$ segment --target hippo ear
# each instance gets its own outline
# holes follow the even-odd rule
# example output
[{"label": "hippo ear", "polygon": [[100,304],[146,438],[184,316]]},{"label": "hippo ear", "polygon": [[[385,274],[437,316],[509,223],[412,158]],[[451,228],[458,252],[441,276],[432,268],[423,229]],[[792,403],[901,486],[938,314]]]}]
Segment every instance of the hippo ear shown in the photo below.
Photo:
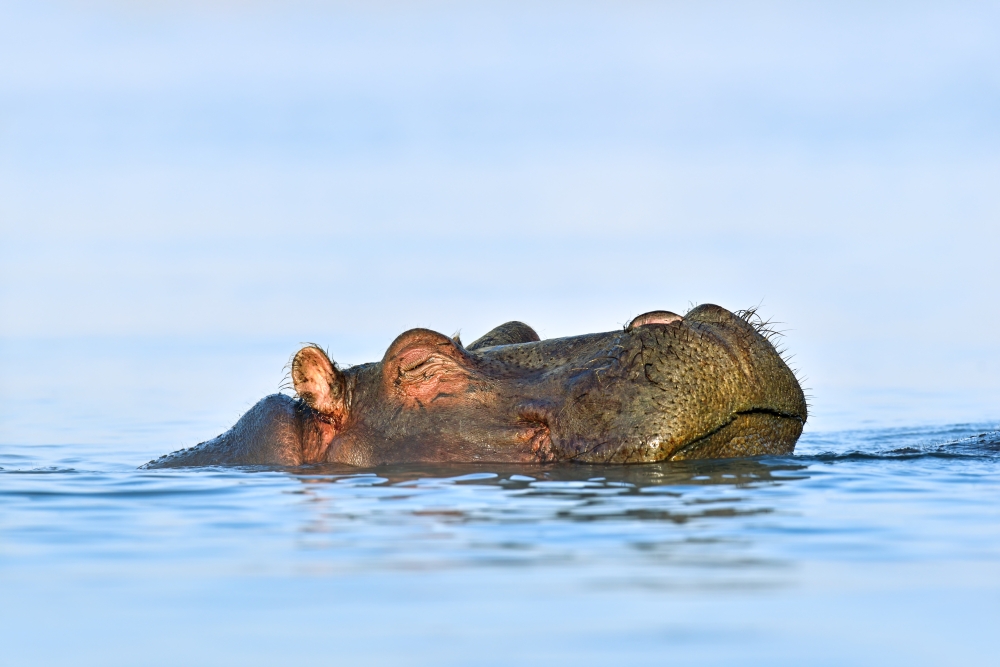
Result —
[{"label": "hippo ear", "polygon": [[436,402],[457,398],[467,391],[475,374],[474,367],[475,361],[456,341],[436,332],[424,329],[413,329],[402,334],[391,344],[383,360],[383,374],[387,389],[401,397],[406,404],[428,406]]},{"label": "hippo ear", "polygon": [[319,346],[310,345],[301,349],[294,357],[291,366],[291,376],[296,394],[308,405],[319,412],[328,415],[341,415],[345,409],[345,378]]}]

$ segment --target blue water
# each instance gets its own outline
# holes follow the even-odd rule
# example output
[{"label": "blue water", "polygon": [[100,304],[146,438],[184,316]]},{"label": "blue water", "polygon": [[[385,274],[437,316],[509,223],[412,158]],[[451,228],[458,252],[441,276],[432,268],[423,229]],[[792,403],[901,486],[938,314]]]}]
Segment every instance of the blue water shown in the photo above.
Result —
[{"label": "blue water", "polygon": [[878,429],[806,434],[795,456],[637,466],[413,466],[362,470],[333,466],[297,470],[221,469],[141,471],[127,448],[95,445],[4,445],[0,451],[0,564],[4,595],[0,616],[3,664],[148,665],[290,664],[301,659],[328,664],[727,664],[987,664],[999,646],[995,630],[1000,608],[1000,439],[992,423],[913,429]]}]

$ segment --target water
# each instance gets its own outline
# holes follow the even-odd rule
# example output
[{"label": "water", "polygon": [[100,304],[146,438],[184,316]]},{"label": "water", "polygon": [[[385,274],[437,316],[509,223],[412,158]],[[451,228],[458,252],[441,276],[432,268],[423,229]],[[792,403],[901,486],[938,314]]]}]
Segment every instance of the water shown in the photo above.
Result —
[{"label": "water", "polygon": [[5,664],[229,664],[260,665],[316,659],[347,664],[642,664],[669,660],[689,664],[953,664],[961,660],[983,665],[998,647],[995,632],[1000,590],[1000,435],[983,433],[995,423],[939,428],[858,430],[806,435],[795,456],[640,466],[407,466],[365,470],[326,466],[297,470],[227,469],[140,471],[128,451],[97,445],[6,445],[0,452],[0,565],[4,594],[0,623]]}]

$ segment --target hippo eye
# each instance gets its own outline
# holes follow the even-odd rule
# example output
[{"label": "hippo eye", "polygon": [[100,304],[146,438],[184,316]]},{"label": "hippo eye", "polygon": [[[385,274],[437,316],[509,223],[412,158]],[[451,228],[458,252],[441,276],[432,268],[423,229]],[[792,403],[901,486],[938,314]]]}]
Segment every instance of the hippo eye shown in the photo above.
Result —
[{"label": "hippo eye", "polygon": [[434,354],[425,358],[418,358],[407,363],[402,363],[399,367],[399,377],[406,381],[419,381],[429,379],[439,374],[460,371],[459,367],[451,360]]},{"label": "hippo eye", "polygon": [[477,376],[475,369],[476,360],[453,341],[439,333],[421,329],[415,329],[401,335],[390,347],[383,362],[384,386],[410,407],[427,406],[437,398],[455,398],[467,394],[471,383]]},{"label": "hippo eye", "polygon": [[415,355],[410,358],[401,360],[394,382],[396,389],[408,404],[427,406],[438,401],[457,398],[466,395],[470,390],[472,377],[470,371],[452,359],[442,355],[433,354],[429,355]]}]

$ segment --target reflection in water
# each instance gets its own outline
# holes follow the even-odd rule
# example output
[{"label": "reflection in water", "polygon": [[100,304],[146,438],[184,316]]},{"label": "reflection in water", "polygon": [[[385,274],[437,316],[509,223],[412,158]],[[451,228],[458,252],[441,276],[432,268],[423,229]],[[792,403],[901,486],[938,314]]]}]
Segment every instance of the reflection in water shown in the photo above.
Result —
[{"label": "reflection in water", "polygon": [[788,470],[804,470],[806,465],[795,462],[795,457],[757,457],[759,458],[667,462],[647,465],[517,464],[416,464],[389,466],[367,469],[338,465],[310,466],[309,471],[317,473],[316,480],[376,473],[392,485],[428,479],[447,480],[458,483],[467,482],[500,484],[505,478],[508,483],[534,483],[533,488],[551,488],[543,484],[549,482],[564,483],[568,489],[576,483],[581,484],[580,488],[622,484],[640,488],[673,485],[734,484],[760,482],[779,478],[775,475]]},{"label": "reflection in water", "polygon": [[[135,470],[135,463],[96,446],[6,447],[0,450],[0,569],[8,611],[3,624],[19,637],[39,637],[56,619],[61,628],[85,627],[80,644],[114,645],[121,637],[148,637],[149,626],[176,637],[199,636],[203,647],[216,645],[219,633],[234,632],[219,663],[253,664],[257,650],[230,648],[277,632],[282,639],[270,663],[346,646],[350,662],[365,662],[373,650],[401,664],[419,653],[435,664],[468,664],[468,659],[438,660],[438,652],[458,637],[468,649],[533,656],[554,649],[552,662],[572,654],[576,664],[604,664],[625,654],[654,664],[684,645],[728,657],[717,664],[735,664],[748,653],[774,658],[767,664],[800,664],[799,653],[821,644],[842,664],[863,664],[871,646],[862,633],[887,618],[908,619],[895,624],[894,649],[932,636],[951,653],[956,644],[981,654],[985,600],[994,598],[999,524],[998,438],[967,427],[942,439],[939,433],[844,433],[806,438],[796,456],[629,466],[411,465],[362,470],[334,465],[297,469],[208,469]],[[905,596],[915,589],[934,601],[932,616]],[[278,618],[278,609],[290,613],[258,634],[260,619]],[[527,643],[510,646],[514,634]]]},{"label": "reflection in water", "polygon": [[142,471],[104,461],[98,447],[9,447],[0,453],[2,560],[12,563],[73,561],[95,567],[148,566],[148,559],[195,567],[242,567],[272,571],[322,573],[560,564],[583,568],[606,567],[616,575],[642,576],[651,584],[671,580],[691,586],[715,586],[723,579],[734,585],[770,585],[790,582],[787,566],[817,558],[912,558],[923,550],[941,550],[942,541],[929,538],[933,531],[902,533],[890,518],[914,499],[913,491],[948,496],[978,471],[996,466],[1000,438],[967,428],[946,444],[929,432],[887,432],[833,434],[804,441],[797,456],[632,465],[514,465],[490,464],[402,465],[366,470],[333,464],[293,469],[219,468]]},{"label": "reflection in water", "polygon": [[300,546],[328,552],[330,567],[342,554],[364,549],[363,567],[432,568],[477,565],[511,565],[612,562],[624,565],[737,569],[745,580],[756,566],[772,570],[782,559],[754,553],[754,544],[743,528],[725,528],[727,520],[745,523],[772,513],[779,508],[755,495],[757,489],[807,478],[805,465],[786,459],[746,459],[668,463],[639,466],[554,465],[540,466],[492,465],[406,465],[363,471],[341,466],[318,466],[292,475],[304,486],[298,493],[306,497],[312,510],[300,526]]}]

